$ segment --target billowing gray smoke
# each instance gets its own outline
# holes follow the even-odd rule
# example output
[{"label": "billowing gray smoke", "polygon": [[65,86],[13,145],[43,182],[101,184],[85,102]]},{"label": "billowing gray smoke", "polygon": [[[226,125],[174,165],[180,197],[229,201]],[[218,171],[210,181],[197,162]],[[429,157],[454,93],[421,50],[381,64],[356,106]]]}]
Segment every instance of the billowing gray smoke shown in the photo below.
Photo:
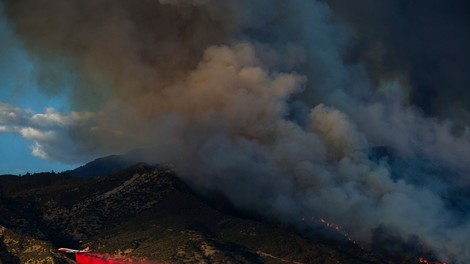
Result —
[{"label": "billowing gray smoke", "polygon": [[414,104],[418,106],[427,114],[450,118],[466,118],[464,125],[468,125],[470,103],[468,88],[470,81],[470,77],[467,73],[470,69],[470,33],[467,29],[470,25],[470,6],[468,1],[462,0],[449,1],[429,0],[418,0],[414,1],[400,0],[384,0],[380,1],[366,0],[359,1],[337,0],[324,0],[334,9],[335,19],[348,23],[353,36],[347,61],[364,63],[376,82],[388,75],[403,76],[410,85],[409,100]]},{"label": "billowing gray smoke", "polygon": [[141,0],[4,0],[5,15],[35,63],[40,87],[48,94],[67,93],[76,112],[66,116],[49,109],[45,114],[35,114],[7,104],[0,104],[0,131],[16,132],[35,142],[36,154],[45,158],[67,161],[146,147],[155,147],[148,159],[153,162],[173,162],[186,180],[201,188],[222,192],[237,206],[265,214],[293,224],[302,224],[301,218],[321,217],[339,224],[365,247],[375,243],[379,232],[389,232],[404,241],[416,238],[441,259],[461,263],[470,263],[469,235],[470,223],[469,185],[470,135],[463,129],[454,130],[456,121],[463,128],[462,120],[445,120],[423,114],[412,98],[420,94],[414,76],[401,67],[372,69],[393,46],[387,42],[364,51],[353,49],[361,41],[367,42],[367,25],[357,24],[357,17],[347,18],[341,7],[352,4],[347,1],[332,1],[334,10],[327,3],[311,0]]}]

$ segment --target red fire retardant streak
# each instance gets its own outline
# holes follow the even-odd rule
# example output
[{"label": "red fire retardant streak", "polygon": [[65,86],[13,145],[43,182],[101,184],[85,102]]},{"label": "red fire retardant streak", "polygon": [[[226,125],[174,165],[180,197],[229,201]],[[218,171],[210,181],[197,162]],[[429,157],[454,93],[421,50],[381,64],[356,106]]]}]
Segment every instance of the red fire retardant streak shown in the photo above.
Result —
[{"label": "red fire retardant streak", "polygon": [[154,261],[150,261],[146,260],[133,258],[125,256],[115,255],[110,254],[90,253],[75,253],[75,257],[78,264],[164,264],[165,262]]}]

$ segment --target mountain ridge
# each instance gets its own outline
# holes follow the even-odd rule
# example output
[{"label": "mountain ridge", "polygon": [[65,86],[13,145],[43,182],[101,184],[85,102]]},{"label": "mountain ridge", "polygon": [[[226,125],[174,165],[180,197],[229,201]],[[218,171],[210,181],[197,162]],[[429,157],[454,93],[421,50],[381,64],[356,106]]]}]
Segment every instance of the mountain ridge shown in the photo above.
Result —
[{"label": "mountain ridge", "polygon": [[[23,263],[29,261],[36,263],[68,263],[74,261],[56,253],[56,248],[90,246],[96,252],[124,255],[174,263],[369,263],[392,263],[383,260],[380,256],[362,249],[338,235],[324,237],[318,232],[302,231],[275,221],[267,221],[235,209],[223,199],[203,197],[199,195],[180,179],[171,167],[137,163],[119,171],[108,174],[82,178],[65,173],[45,173],[23,177],[0,177],[0,207],[5,214],[0,219],[0,226],[18,243],[5,243],[5,236],[0,235],[0,257],[4,264],[14,260]],[[35,259],[29,250],[21,250],[27,246],[19,247],[25,240],[42,253]],[[100,162],[107,162],[104,158],[81,167],[82,173]],[[416,263],[416,256],[409,256],[400,263]]]}]

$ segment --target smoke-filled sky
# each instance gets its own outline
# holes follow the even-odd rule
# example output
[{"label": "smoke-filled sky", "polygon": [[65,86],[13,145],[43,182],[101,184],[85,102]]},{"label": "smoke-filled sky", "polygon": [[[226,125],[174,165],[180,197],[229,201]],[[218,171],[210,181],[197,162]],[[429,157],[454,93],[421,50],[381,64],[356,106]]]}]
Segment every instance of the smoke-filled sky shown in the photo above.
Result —
[{"label": "smoke-filled sky", "polygon": [[148,162],[172,162],[185,180],[200,190],[221,192],[237,206],[299,226],[304,217],[322,217],[340,224],[364,247],[372,247],[388,236],[402,242],[419,241],[420,248],[443,260],[470,263],[470,177],[469,86],[470,54],[469,7],[466,1],[418,0],[414,1],[280,0],[68,0],[2,0],[0,23],[0,140],[13,158],[6,170],[25,169],[32,155],[61,168],[83,163],[95,157],[145,148]]}]

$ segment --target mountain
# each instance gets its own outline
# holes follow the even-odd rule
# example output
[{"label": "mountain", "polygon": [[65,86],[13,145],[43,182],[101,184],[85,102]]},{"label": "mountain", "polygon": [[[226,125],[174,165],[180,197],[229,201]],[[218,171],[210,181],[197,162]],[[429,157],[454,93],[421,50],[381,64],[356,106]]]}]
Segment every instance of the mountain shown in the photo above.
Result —
[{"label": "mountain", "polygon": [[72,176],[83,178],[87,178],[99,176],[105,176],[113,174],[118,172],[126,168],[143,160],[142,158],[144,154],[143,150],[139,150],[131,152],[121,155],[112,155],[96,159],[88,163],[73,170],[68,171],[64,172]]},{"label": "mountain", "polygon": [[[90,246],[95,252],[124,255],[173,263],[372,263],[389,263],[379,256],[365,250],[339,236],[325,236],[320,232],[300,231],[292,227],[250,216],[233,208],[223,199],[210,200],[199,196],[179,178],[171,168],[140,163],[118,170],[115,161],[120,161],[120,157],[109,157],[98,160],[78,169],[73,173],[46,173],[23,176],[0,176],[0,263],[75,263],[72,259],[55,251],[59,247],[76,248]],[[91,177],[90,168],[106,168],[101,171],[105,176]],[[412,256],[400,263],[416,263],[416,257]],[[80,171],[86,178],[74,177]]]}]

